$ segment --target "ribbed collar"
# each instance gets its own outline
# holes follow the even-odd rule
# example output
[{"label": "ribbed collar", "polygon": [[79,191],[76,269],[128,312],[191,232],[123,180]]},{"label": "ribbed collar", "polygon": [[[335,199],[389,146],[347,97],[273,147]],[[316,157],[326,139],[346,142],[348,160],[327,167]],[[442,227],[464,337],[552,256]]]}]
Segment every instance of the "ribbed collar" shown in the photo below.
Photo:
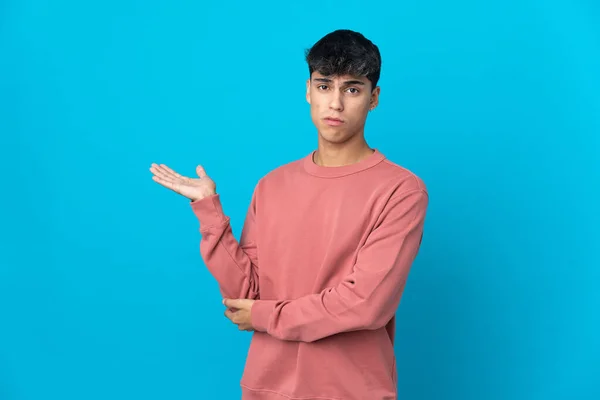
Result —
[{"label": "ribbed collar", "polygon": [[370,156],[358,162],[342,166],[334,167],[319,166],[314,161],[314,157],[316,150],[313,151],[304,158],[304,169],[310,174],[318,177],[329,178],[336,178],[356,173],[372,167],[378,164],[385,159],[384,155],[376,149],[372,149],[375,151]]}]

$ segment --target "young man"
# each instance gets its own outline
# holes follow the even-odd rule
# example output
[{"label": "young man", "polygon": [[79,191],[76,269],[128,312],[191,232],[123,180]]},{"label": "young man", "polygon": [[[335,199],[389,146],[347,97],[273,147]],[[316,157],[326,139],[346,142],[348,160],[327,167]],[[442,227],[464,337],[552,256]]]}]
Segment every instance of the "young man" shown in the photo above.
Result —
[{"label": "young man", "polygon": [[241,384],[244,400],[360,400],[396,400],[396,366],[393,347],[395,316],[410,268],[420,246],[428,199],[425,185],[415,174],[387,160],[382,153],[369,147],[363,134],[368,112],[377,106],[380,89],[377,85],[381,64],[379,49],[361,34],[347,30],[337,30],[323,37],[306,54],[310,76],[307,82],[306,96],[318,134],[318,148],[305,157],[275,169],[260,180],[255,188],[239,242],[234,238],[228,218],[223,212],[215,184],[198,165],[198,179],[183,177],[166,166],[153,164],[151,170],[155,181],[190,199],[192,208],[200,223],[200,250],[206,265],[219,284],[226,308],[226,316],[241,330],[254,331]]}]

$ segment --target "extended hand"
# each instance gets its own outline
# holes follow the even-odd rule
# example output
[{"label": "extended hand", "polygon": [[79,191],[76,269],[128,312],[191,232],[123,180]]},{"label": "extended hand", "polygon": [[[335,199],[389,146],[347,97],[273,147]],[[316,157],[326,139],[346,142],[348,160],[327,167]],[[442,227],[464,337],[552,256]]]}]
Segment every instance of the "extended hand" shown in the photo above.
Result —
[{"label": "extended hand", "polygon": [[223,303],[227,308],[225,312],[225,316],[238,326],[238,330],[250,331],[254,330],[251,320],[251,309],[254,303],[254,300],[246,299],[224,299]]},{"label": "extended hand", "polygon": [[207,175],[202,166],[197,166],[196,171],[199,178],[194,178],[184,177],[163,164],[160,165],[152,163],[150,170],[153,174],[152,179],[163,186],[168,188],[179,194],[183,195],[193,201],[207,197],[216,193],[216,185],[212,179]]}]

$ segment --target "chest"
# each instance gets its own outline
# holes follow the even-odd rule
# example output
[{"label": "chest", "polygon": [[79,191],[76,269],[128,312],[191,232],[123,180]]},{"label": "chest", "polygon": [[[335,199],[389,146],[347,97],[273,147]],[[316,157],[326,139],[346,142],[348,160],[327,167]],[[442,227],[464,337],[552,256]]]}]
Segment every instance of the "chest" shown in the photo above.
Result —
[{"label": "chest", "polygon": [[332,187],[309,193],[297,192],[293,190],[285,191],[278,197],[262,204],[266,209],[260,210],[257,222],[259,229],[258,246],[260,269],[265,285],[261,285],[261,294],[270,285],[279,297],[296,297],[315,292],[337,283],[343,276],[350,273],[358,251],[366,240],[376,221],[378,210],[371,194],[364,190],[346,187],[342,189]]}]

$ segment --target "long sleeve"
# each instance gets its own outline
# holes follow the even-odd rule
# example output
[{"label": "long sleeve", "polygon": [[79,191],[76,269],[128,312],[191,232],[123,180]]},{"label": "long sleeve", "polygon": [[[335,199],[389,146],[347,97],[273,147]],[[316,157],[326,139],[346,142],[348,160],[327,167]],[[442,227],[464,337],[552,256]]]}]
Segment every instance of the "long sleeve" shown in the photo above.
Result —
[{"label": "long sleeve", "polygon": [[376,329],[385,326],[391,319],[397,310],[409,271],[420,247],[428,199],[427,191],[420,189],[413,189],[408,192],[400,193],[392,197],[385,206],[366,242],[360,250],[352,272],[334,287],[328,288],[318,293],[291,300],[256,300],[250,313],[255,330],[267,333],[276,338],[283,340],[312,342],[341,332]]},{"label": "long sleeve", "polygon": [[257,249],[256,240],[256,197],[254,192],[245,220],[239,243],[233,235],[229,217],[224,214],[218,194],[192,202],[191,206],[200,223],[200,230],[201,234],[200,247],[201,256],[210,272],[218,283],[221,293],[225,297],[255,299],[259,298],[259,289]]}]

